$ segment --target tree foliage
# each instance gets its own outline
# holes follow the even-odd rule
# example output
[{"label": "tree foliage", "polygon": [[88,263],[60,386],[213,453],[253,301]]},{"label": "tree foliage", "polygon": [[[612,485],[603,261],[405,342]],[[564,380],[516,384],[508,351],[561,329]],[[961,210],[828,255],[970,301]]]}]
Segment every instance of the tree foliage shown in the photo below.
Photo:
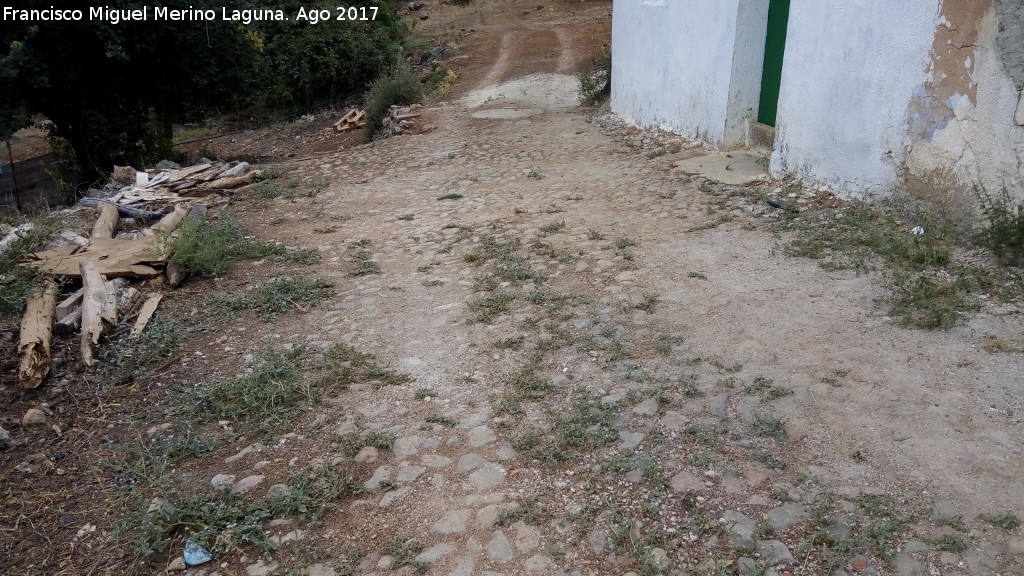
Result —
[{"label": "tree foliage", "polygon": [[[53,136],[66,140],[86,180],[108,172],[113,164],[144,164],[169,154],[172,123],[198,119],[216,112],[274,108],[296,109],[363,89],[374,77],[394,62],[403,33],[391,1],[365,0],[347,4],[380,7],[377,20],[310,23],[295,20],[299,4],[293,0],[245,0],[232,4],[231,9],[282,9],[290,21],[254,21],[247,25],[220,18],[224,4],[219,0],[165,0],[159,4],[174,8],[215,9],[216,20],[175,22],[159,21],[109,23],[101,21],[28,22],[6,21],[0,31],[0,137],[26,125],[31,114],[42,114],[52,122]],[[149,6],[151,14],[155,3],[143,0],[108,0],[102,3],[112,9],[133,9]],[[48,9],[53,0],[23,0],[17,8]],[[319,6],[335,12],[336,3]]]}]

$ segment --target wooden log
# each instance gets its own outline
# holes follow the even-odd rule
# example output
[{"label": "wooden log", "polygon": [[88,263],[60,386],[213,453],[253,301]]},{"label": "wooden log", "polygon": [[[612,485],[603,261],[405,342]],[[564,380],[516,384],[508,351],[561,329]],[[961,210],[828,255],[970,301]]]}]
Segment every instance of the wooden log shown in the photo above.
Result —
[{"label": "wooden log", "polygon": [[252,182],[254,178],[254,174],[250,174],[243,176],[229,176],[205,183],[199,186],[200,189],[205,189],[210,190],[214,189],[221,190],[234,189],[243,186]]},{"label": "wooden log", "polygon": [[86,207],[95,208],[102,204],[109,204],[116,207],[121,216],[129,218],[138,218],[148,220],[153,220],[161,218],[163,214],[173,209],[173,205],[165,207],[165,212],[154,212],[117,204],[103,199],[86,197],[80,200],[81,204]]},{"label": "wooden log", "polygon": [[158,293],[152,293],[147,298],[141,309],[137,320],[131,332],[131,336],[135,336],[141,333],[149,322],[157,308],[159,303],[163,296]]},{"label": "wooden log", "polygon": [[83,282],[83,295],[80,343],[83,363],[88,370],[92,370],[96,367],[95,347],[109,324],[112,315],[116,325],[116,297],[110,302],[112,295],[108,292],[107,283],[94,262],[84,258],[80,262],[80,271]]},{"label": "wooden log", "polygon": [[152,226],[152,229],[157,232],[161,232],[168,235],[174,231],[189,212],[189,206],[181,204],[177,204],[172,212],[164,217],[157,223]]},{"label": "wooden log", "polygon": [[110,204],[105,203],[101,203],[96,208],[99,214],[92,230],[91,238],[102,238],[109,239],[113,237],[118,225],[119,215],[117,208]]},{"label": "wooden log", "polygon": [[50,363],[50,345],[56,305],[57,287],[53,280],[47,279],[42,289],[28,301],[26,311],[21,324],[19,345],[18,349],[19,357],[18,380],[23,388],[38,388],[49,371]]}]

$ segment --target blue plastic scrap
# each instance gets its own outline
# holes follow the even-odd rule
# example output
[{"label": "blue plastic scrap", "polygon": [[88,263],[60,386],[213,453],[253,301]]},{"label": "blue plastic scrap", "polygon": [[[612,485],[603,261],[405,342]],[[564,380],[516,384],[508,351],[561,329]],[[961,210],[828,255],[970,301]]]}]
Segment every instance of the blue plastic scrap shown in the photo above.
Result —
[{"label": "blue plastic scrap", "polygon": [[184,559],[187,566],[194,566],[203,564],[212,560],[212,555],[200,545],[192,541],[187,541],[184,550]]}]

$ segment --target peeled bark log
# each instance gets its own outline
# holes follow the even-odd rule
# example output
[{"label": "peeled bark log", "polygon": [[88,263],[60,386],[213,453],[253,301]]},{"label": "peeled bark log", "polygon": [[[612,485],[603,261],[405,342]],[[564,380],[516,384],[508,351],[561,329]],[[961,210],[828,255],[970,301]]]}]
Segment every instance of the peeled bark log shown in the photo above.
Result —
[{"label": "peeled bark log", "polygon": [[177,204],[173,212],[165,216],[157,223],[152,226],[153,231],[162,232],[169,235],[179,226],[181,222],[189,212],[189,207],[181,204]]},{"label": "peeled bark log", "polygon": [[112,294],[108,289],[107,283],[96,267],[95,263],[87,259],[81,259],[80,268],[84,290],[82,308],[81,335],[80,339],[83,363],[87,369],[94,369],[96,364],[95,348],[111,319],[116,325],[116,295]]},{"label": "peeled bark log", "polygon": [[56,283],[47,279],[42,290],[28,301],[26,311],[22,320],[20,333],[18,380],[23,388],[37,388],[49,372],[51,354],[50,345],[56,305],[57,289]]},{"label": "peeled bark log", "polygon": [[119,217],[118,209],[113,205],[105,203],[100,203],[97,207],[99,215],[92,229],[92,238],[105,238],[109,239],[113,237],[118,225]]}]

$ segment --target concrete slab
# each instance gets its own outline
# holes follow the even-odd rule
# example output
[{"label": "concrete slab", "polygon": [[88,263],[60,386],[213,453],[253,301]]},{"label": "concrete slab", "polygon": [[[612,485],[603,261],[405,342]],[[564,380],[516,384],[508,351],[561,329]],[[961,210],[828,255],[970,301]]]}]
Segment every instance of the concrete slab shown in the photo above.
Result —
[{"label": "concrete slab", "polygon": [[688,174],[697,174],[720,183],[730,185],[744,185],[767,179],[766,167],[762,156],[755,153],[743,150],[735,151],[711,153],[677,161],[673,164],[677,169]]}]

